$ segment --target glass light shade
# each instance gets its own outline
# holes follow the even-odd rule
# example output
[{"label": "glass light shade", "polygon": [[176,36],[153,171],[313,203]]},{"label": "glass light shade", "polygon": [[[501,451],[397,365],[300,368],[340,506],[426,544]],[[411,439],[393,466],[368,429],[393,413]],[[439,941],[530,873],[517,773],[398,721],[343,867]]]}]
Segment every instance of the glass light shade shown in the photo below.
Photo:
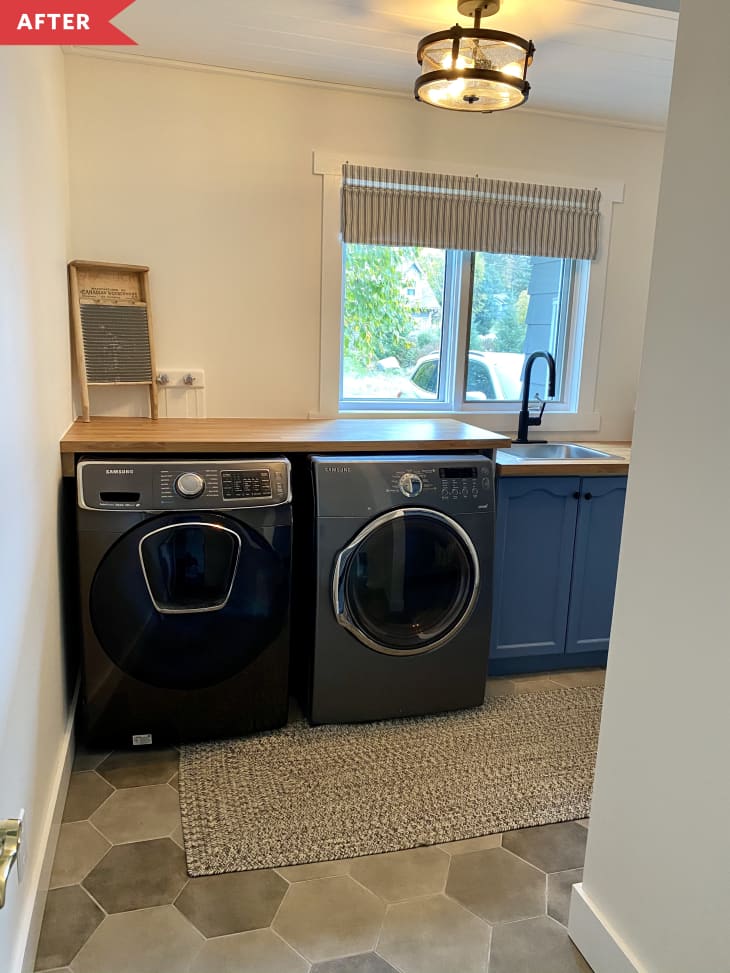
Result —
[{"label": "glass light shade", "polygon": [[418,49],[418,59],[422,72],[415,85],[415,98],[437,107],[470,112],[490,112],[517,107],[527,100],[530,88],[526,80],[527,67],[531,64],[534,50],[532,43],[512,34],[478,28],[466,29],[457,25],[448,31],[442,31],[423,38]]}]

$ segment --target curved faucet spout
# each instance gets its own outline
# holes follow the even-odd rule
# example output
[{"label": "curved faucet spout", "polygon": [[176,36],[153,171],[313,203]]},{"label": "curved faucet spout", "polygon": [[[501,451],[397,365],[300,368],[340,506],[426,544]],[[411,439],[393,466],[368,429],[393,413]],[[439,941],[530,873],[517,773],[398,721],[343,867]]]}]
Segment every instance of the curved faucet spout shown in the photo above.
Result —
[{"label": "curved faucet spout", "polygon": [[556,369],[554,357],[548,351],[537,351],[530,354],[525,363],[523,371],[523,390],[521,407],[518,424],[517,443],[528,443],[527,435],[529,426],[537,426],[541,424],[545,403],[543,402],[539,416],[530,416],[528,407],[533,365],[536,359],[543,358],[548,364],[548,397],[552,398],[555,394],[555,383]]}]

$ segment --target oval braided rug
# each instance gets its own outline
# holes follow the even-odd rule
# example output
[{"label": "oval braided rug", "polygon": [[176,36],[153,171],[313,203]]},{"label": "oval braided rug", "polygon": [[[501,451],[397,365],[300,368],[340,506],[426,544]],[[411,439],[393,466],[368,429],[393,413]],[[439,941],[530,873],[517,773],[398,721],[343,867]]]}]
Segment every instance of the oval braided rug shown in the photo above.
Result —
[{"label": "oval braided rug", "polygon": [[184,841],[189,874],[197,876],[354,857],[461,839],[588,816],[598,738],[603,689],[582,687],[491,698],[480,708],[433,716],[364,724],[311,727],[303,721],[251,737],[184,746],[180,758],[180,797]]}]

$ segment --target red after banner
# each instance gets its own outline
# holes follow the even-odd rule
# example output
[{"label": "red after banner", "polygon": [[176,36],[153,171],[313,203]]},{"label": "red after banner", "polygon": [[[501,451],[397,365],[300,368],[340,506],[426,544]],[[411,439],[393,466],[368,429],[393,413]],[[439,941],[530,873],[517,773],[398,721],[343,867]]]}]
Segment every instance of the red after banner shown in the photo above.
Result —
[{"label": "red after banner", "polygon": [[122,11],[131,6],[134,0],[62,0],[0,0],[0,45],[136,45],[135,41],[109,22]]}]

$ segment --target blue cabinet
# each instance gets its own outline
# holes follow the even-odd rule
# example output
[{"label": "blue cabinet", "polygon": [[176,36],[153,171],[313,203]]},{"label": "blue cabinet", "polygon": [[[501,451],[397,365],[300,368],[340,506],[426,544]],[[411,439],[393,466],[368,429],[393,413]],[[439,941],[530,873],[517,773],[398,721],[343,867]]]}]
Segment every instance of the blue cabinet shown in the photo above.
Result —
[{"label": "blue cabinet", "polygon": [[626,476],[610,477],[504,477],[498,481],[493,614],[489,670],[491,675],[605,663],[611,622],[626,485]]}]

